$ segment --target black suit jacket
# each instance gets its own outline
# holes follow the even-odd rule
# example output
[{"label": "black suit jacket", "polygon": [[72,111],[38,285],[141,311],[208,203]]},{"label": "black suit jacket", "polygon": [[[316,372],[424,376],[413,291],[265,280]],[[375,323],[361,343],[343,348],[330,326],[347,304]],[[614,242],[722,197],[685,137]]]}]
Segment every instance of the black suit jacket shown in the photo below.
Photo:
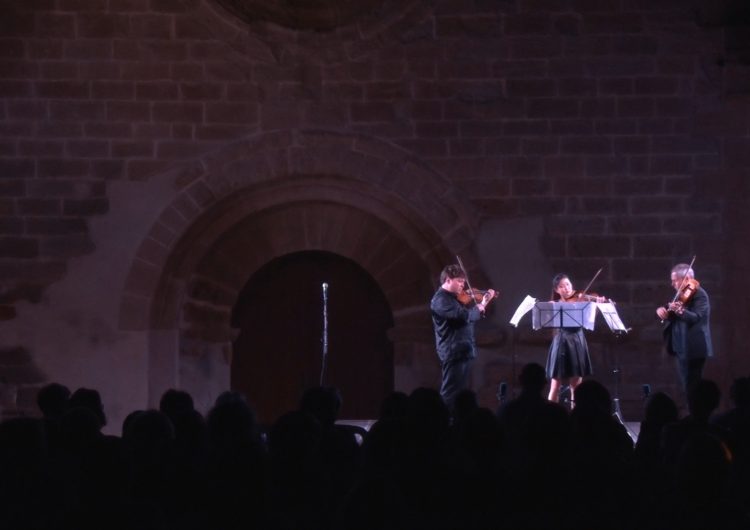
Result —
[{"label": "black suit jacket", "polygon": [[713,356],[713,350],[709,323],[710,315],[710,304],[708,295],[703,288],[699,287],[691,299],[685,307],[685,311],[680,315],[670,312],[663,331],[668,353],[684,360],[705,358]]},{"label": "black suit jacket", "polygon": [[459,302],[456,295],[447,291],[441,287],[437,291],[433,297],[430,305],[435,335],[437,354],[442,362],[456,360],[473,359],[476,355],[474,340],[474,322],[481,318],[481,312],[474,304],[469,309]]}]

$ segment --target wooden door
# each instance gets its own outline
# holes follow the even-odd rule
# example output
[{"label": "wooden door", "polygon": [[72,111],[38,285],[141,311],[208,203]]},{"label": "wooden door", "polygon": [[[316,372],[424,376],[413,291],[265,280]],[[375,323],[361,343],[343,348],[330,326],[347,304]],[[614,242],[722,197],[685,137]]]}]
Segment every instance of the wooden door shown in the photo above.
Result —
[{"label": "wooden door", "polygon": [[323,385],[338,387],[344,402],[339,418],[358,419],[376,418],[383,398],[393,390],[393,347],[386,334],[393,324],[392,315],[386,299],[370,275],[353,261],[328,252],[307,251],[289,255],[273,260],[252,276],[241,293],[233,311],[232,322],[241,331],[234,344],[231,372],[232,388],[244,393],[255,409],[261,422],[268,425],[285,412],[296,409],[304,389],[320,384],[322,362],[323,310],[322,283],[328,283],[328,353]]}]

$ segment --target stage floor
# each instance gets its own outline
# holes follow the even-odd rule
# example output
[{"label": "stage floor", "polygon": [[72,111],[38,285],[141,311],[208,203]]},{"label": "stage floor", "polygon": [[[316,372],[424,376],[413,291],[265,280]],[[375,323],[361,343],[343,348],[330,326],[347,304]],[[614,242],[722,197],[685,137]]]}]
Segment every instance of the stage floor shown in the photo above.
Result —
[{"label": "stage floor", "polygon": [[[350,425],[362,428],[368,431],[377,420],[348,420],[339,420],[335,423],[346,425]],[[640,427],[640,422],[631,422],[625,421],[623,424],[634,443],[637,441]]]}]

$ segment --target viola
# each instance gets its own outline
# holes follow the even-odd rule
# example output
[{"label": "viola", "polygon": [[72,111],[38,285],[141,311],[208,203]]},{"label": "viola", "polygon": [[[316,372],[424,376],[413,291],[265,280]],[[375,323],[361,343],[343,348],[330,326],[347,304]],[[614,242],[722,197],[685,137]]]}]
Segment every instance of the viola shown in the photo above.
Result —
[{"label": "viola", "polygon": [[696,292],[700,285],[699,281],[693,278],[687,278],[684,282],[677,294],[675,302],[681,302],[683,305],[688,303],[692,298]]},{"label": "viola", "polygon": [[[470,288],[460,292],[457,296],[459,302],[464,305],[469,305],[473,303],[481,303],[486,295],[489,293],[489,290],[483,290]],[[490,298],[490,301],[498,296],[498,292],[496,290]]]},{"label": "viola", "polygon": [[[683,314],[686,305],[692,298],[700,286],[700,282],[697,280],[688,276],[691,271],[697,256],[693,256],[691,261],[687,268],[680,284],[673,299],[664,307],[668,312],[672,312],[679,315]],[[663,323],[666,317],[666,313],[663,313],[661,307],[656,313],[661,317]]]},{"label": "viola", "polygon": [[668,310],[681,314],[684,310],[684,305],[690,301],[700,285],[699,281],[688,276],[688,272],[691,271],[697,256],[694,256],[690,263],[686,272],[676,292],[675,296],[667,306]]},{"label": "viola", "polygon": [[699,281],[689,278],[684,281],[673,300],[666,306],[668,311],[671,311],[681,315],[684,312],[685,306],[692,298],[700,285]]}]

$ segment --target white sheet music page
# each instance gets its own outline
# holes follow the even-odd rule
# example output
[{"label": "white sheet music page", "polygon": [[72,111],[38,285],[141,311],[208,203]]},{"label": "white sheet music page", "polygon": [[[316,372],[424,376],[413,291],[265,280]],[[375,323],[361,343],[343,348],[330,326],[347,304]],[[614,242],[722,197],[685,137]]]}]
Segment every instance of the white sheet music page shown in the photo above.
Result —
[{"label": "white sheet music page", "polygon": [[518,307],[515,312],[511,320],[510,319],[510,324],[517,328],[519,320],[534,306],[537,300],[529,295],[527,295]]},{"label": "white sheet music page", "polygon": [[627,329],[621,320],[613,303],[611,302],[606,302],[604,303],[597,303],[596,305],[599,310],[612,331],[623,331],[627,332]]}]

